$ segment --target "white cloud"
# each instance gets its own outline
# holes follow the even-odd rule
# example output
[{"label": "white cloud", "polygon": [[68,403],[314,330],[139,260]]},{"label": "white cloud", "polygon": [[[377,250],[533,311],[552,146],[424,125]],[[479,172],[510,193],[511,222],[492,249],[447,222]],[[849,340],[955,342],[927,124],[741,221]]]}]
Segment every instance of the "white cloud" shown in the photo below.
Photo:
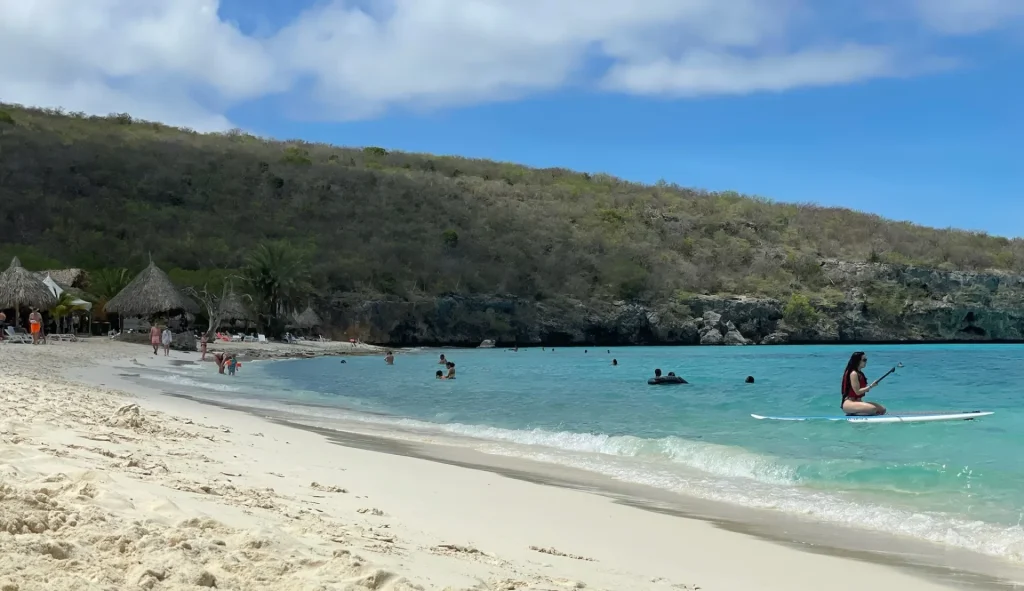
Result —
[{"label": "white cloud", "polygon": [[[816,30],[815,10],[828,7],[826,0],[362,0],[373,10],[359,11],[350,0],[319,2],[268,36],[248,36],[218,15],[218,0],[0,0],[0,100],[99,113],[119,111],[205,130],[231,127],[222,114],[231,105],[285,91],[306,115],[339,118],[374,116],[394,107],[423,109],[510,99],[573,85],[595,85],[620,92],[672,96],[735,94],[847,83],[904,72],[909,65],[897,59],[898,53],[883,45],[865,46],[834,31]],[[937,30],[960,33],[992,27],[1024,3],[1011,0],[902,0],[920,10],[921,18]],[[828,39],[827,44],[799,43],[811,27],[814,39]],[[595,59],[608,70],[593,72]]]},{"label": "white cloud", "polygon": [[1024,17],[1024,0],[915,0],[917,10],[928,25],[943,33],[958,35],[969,35],[1003,27]]},{"label": "white cloud", "polygon": [[[226,120],[211,108],[227,102],[255,98],[272,91],[283,90],[274,60],[267,54],[259,41],[246,37],[219,19],[215,0],[92,0],[85,2],[70,0],[0,0],[0,100],[43,106],[61,106],[68,110],[103,114],[116,111],[130,111],[134,116],[166,118],[170,122],[204,129],[224,127]],[[215,99],[202,108],[192,94],[209,93]]]},{"label": "white cloud", "polygon": [[873,47],[849,46],[831,50],[810,50],[778,55],[770,55],[748,58],[722,53],[694,51],[677,60],[660,58],[653,61],[620,64],[613,67],[606,76],[605,85],[609,88],[641,94],[675,96],[690,96],[716,94],[744,94],[756,91],[783,91],[800,87],[836,85],[871,78],[894,75],[898,71],[892,55],[887,49]]}]

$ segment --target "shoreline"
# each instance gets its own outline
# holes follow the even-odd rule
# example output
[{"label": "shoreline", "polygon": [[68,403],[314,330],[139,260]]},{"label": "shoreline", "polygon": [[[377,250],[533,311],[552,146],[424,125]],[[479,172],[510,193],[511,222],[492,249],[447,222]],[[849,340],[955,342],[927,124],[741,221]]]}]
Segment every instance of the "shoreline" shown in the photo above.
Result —
[{"label": "shoreline", "polygon": [[[0,426],[0,485],[26,490],[66,473],[94,496],[60,496],[83,515],[102,509],[110,514],[89,526],[106,531],[138,514],[147,529],[168,528],[167,539],[193,540],[183,555],[178,541],[173,558],[141,543],[130,545],[137,562],[152,571],[152,589],[180,589],[171,582],[205,572],[226,589],[345,589],[359,581],[367,588],[385,589],[528,590],[578,588],[647,590],[862,589],[864,585],[911,591],[956,588],[1006,589],[1010,580],[1024,580],[1014,564],[994,560],[936,545],[931,549],[836,527],[830,541],[849,540],[852,550],[807,537],[808,524],[764,512],[731,507],[615,481],[579,470],[447,446],[409,442],[384,436],[321,429],[285,421],[264,411],[226,408],[134,383],[124,371],[199,360],[173,351],[170,358],[147,356],[145,346],[69,344],[13,350],[8,381],[0,385],[9,412]],[[0,535],[0,566],[14,566],[19,576],[54,576],[54,571],[37,570],[58,558],[38,556],[36,534]],[[94,551],[69,527],[40,533],[70,536],[55,542],[59,556]],[[207,529],[222,537],[196,545],[195,521],[213,516],[220,523]],[[270,552],[257,552],[246,540],[266,538],[272,530]],[[54,590],[94,588],[69,582]],[[117,556],[102,564],[114,574]],[[0,512],[12,497],[0,495]]]},{"label": "shoreline", "polygon": [[[293,429],[299,429],[318,434],[334,444],[484,471],[540,485],[560,487],[603,496],[619,504],[667,515],[704,521],[722,529],[803,550],[877,564],[901,568],[936,581],[952,577],[972,588],[1000,589],[1015,588],[1013,581],[1024,581],[1024,567],[1003,559],[937,543],[853,528],[775,511],[730,504],[617,480],[605,475],[537,460],[492,454],[449,443],[424,442],[419,438],[403,438],[398,427],[331,419],[332,427],[322,427],[303,423],[301,415],[288,416],[289,412],[218,401],[170,391],[165,383],[140,384],[133,379],[129,382],[150,390],[149,396],[171,397],[197,404],[250,415]],[[564,478],[566,472],[576,474],[574,479]],[[854,542],[843,542],[846,536]]]},{"label": "shoreline", "polygon": [[605,498],[616,504],[676,518],[706,523],[719,529],[809,553],[899,569],[940,584],[956,580],[955,588],[1000,590],[1019,589],[1024,581],[1024,566],[963,549],[905,537],[835,525],[795,515],[705,499],[634,483],[625,482],[582,469],[525,458],[491,454],[466,447],[404,439],[388,434],[389,429],[350,424],[335,428],[314,426],[289,417],[287,413],[223,402],[167,391],[159,392],[154,389],[145,396],[169,397],[234,413],[242,413],[291,429],[307,431],[321,436],[334,445],[438,463],[492,474],[536,485],[565,489]]}]

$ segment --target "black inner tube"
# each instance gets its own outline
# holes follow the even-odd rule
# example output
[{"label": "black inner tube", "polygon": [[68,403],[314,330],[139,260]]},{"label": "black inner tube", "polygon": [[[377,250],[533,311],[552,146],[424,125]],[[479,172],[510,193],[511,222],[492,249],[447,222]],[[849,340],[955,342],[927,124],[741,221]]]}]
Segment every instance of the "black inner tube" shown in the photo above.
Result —
[{"label": "black inner tube", "polygon": [[683,384],[687,384],[688,382],[682,378],[678,376],[664,376],[660,377],[651,378],[647,381],[649,385],[664,385]]}]

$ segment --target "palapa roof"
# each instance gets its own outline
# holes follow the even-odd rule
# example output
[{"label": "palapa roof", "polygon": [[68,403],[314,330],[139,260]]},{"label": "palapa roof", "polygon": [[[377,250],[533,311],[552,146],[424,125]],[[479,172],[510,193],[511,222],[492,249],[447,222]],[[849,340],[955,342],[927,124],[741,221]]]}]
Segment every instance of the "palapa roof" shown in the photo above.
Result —
[{"label": "palapa roof", "polygon": [[67,269],[60,269],[40,271],[37,275],[44,277],[48,275],[62,287],[67,288],[71,287],[78,288],[85,288],[88,284],[88,275],[83,269],[77,268],[69,268]]},{"label": "palapa roof", "polygon": [[41,309],[48,309],[56,304],[57,300],[50,288],[35,274],[26,270],[22,267],[19,259],[14,257],[9,268],[0,275],[0,309],[19,307],[33,307]]},{"label": "palapa roof", "polygon": [[168,276],[151,261],[148,267],[140,273],[119,293],[104,305],[104,310],[108,313],[117,314],[121,316],[150,316],[156,314],[180,312],[199,313],[198,304],[187,296],[172,283]]},{"label": "palapa roof", "polygon": [[317,327],[322,325],[322,321],[312,309],[309,305],[306,310],[300,314],[296,315],[293,319],[293,325],[299,328],[310,328]]},{"label": "palapa roof", "polygon": [[218,310],[222,320],[245,320],[250,319],[251,315],[240,297],[232,291],[229,291],[225,297],[218,303]]}]

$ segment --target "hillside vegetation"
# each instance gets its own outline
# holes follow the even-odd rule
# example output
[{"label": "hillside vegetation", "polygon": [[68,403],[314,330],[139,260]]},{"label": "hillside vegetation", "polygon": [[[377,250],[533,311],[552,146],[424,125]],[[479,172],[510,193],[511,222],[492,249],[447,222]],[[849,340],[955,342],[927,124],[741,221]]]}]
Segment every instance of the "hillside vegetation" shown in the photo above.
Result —
[{"label": "hillside vegetation", "polygon": [[797,293],[816,298],[831,288],[820,261],[883,262],[968,271],[1024,272],[1024,242],[964,231],[932,229],[846,209],[778,203],[728,192],[710,192],[661,183],[653,186],[627,182],[610,176],[462,158],[391,152],[381,148],[345,148],[294,141],[270,141],[240,132],[205,134],[134,119],[128,114],[95,117],[0,104],[0,255],[19,254],[26,267],[143,268],[151,256],[175,277],[204,276],[212,270],[238,269],[260,243],[287,245],[308,267],[309,294],[294,306],[345,294],[413,301],[449,294],[506,294],[530,301],[571,300],[585,302],[630,301],[649,304],[677,300],[697,294],[741,294],[785,298]]}]

